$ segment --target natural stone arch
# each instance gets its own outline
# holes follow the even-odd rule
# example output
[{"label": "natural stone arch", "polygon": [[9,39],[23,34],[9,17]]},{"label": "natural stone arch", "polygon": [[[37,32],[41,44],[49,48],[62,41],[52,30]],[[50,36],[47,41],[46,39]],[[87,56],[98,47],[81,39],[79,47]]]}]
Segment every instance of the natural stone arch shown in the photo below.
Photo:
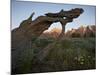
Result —
[{"label": "natural stone arch", "polygon": [[[33,58],[33,50],[31,50],[33,46],[31,40],[32,42],[32,38],[35,37],[35,39],[34,40],[38,38],[43,32],[45,30],[49,28],[52,23],[60,22],[62,26],[62,32],[60,36],[61,39],[63,32],[64,34],[65,29],[65,25],[68,23],[73,21],[73,19],[79,17],[81,13],[82,14],[83,13],[83,9],[81,8],[74,8],[76,9],[72,9],[68,11],[61,10],[60,12],[56,13],[48,13],[44,15],[46,16],[40,16],[36,18],[36,19],[32,21],[32,18],[34,14],[33,12],[30,17],[27,19],[23,21],[22,22],[19,27],[13,30],[12,29],[12,33],[11,37],[12,37],[11,45],[12,43],[11,48],[12,52],[11,50],[12,58],[11,57],[12,61],[12,72],[16,72],[15,71],[18,73],[21,73],[23,69],[23,68],[26,64],[24,63],[28,61],[30,64]],[[43,52],[39,52],[38,55],[38,57],[42,57],[38,59],[42,60],[46,55],[42,53],[45,53],[45,51],[44,51]],[[51,46],[55,43],[49,45],[51,48]],[[48,48],[47,46],[46,48]],[[43,49],[45,50],[47,49]],[[26,70],[25,72],[27,72]]]}]

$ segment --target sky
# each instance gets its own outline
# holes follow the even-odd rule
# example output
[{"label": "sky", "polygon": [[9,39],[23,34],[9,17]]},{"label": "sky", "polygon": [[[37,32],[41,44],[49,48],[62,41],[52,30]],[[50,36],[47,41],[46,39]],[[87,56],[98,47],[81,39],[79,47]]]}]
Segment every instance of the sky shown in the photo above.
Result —
[{"label": "sky", "polygon": [[[31,14],[33,12],[35,12],[35,14],[32,19],[33,20],[37,18],[38,16],[43,15],[46,13],[50,12],[54,13],[58,12],[62,9],[67,10],[69,10],[73,8],[82,8],[84,9],[84,13],[82,14],[77,18],[73,20],[73,22],[66,24],[66,31],[73,28],[77,28],[81,26],[94,25],[96,25],[96,20],[95,22],[96,16],[96,8],[95,6],[85,5],[68,4],[49,3],[39,2],[23,1],[18,1],[12,0],[11,13],[12,13],[11,16],[11,21],[12,19],[11,24],[12,27],[10,28],[13,29],[17,27],[19,27],[20,23],[24,20],[28,18]],[[61,28],[61,25],[58,21],[57,23],[53,23],[49,28],[49,30],[53,29],[54,28]]]}]

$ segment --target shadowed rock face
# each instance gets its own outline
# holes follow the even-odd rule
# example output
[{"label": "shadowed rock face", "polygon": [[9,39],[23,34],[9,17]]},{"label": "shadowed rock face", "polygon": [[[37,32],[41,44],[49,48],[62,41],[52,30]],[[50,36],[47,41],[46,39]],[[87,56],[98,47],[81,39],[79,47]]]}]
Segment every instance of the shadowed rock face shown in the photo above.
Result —
[{"label": "shadowed rock face", "polygon": [[68,11],[64,11],[63,8],[60,12],[56,13],[49,13],[45,14],[46,16],[53,17],[60,17],[58,18],[62,17],[60,18],[66,17],[68,19],[72,18],[70,19],[76,18],[81,14],[85,11],[84,10],[80,8],[74,8],[76,9],[72,9]]},{"label": "shadowed rock face", "polygon": [[13,30],[12,31],[12,72],[20,72],[24,69],[22,69],[25,65],[27,61],[28,61],[30,65],[33,57],[33,51],[31,49],[35,48],[32,46],[32,42],[31,42],[34,36],[35,38],[35,39],[39,37],[43,32],[44,31],[48,29],[52,23],[59,22],[62,24],[62,33],[60,34],[64,33],[65,29],[66,22],[67,23],[72,22],[74,18],[76,18],[81,14],[83,13],[83,9],[77,8],[67,11],[62,10],[58,13],[50,13],[44,14],[47,16],[40,16],[38,17],[33,21],[32,22],[32,18],[34,14],[33,12],[30,17],[26,20],[22,21],[22,22],[19,27]]}]

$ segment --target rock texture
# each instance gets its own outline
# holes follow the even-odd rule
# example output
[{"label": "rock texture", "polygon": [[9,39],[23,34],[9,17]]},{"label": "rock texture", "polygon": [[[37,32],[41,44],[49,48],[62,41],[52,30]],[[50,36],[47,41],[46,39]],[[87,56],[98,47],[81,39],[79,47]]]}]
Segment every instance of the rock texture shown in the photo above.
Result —
[{"label": "rock texture", "polygon": [[[83,13],[83,9],[79,8],[77,8],[67,11],[62,10],[58,13],[48,13],[44,15],[46,16],[41,16],[37,17],[33,22],[32,19],[32,18],[34,14],[33,12],[30,17],[26,20],[22,21],[19,27],[13,30],[12,31],[12,49],[11,47],[12,51],[11,53],[12,55],[12,73],[23,73],[25,70],[25,72],[29,72],[31,68],[29,67],[32,63],[34,55],[34,51],[33,50],[35,46],[35,45],[32,44],[32,40],[36,40],[43,32],[45,30],[49,28],[52,23],[56,22],[60,22],[62,25],[62,32],[60,36],[62,36],[63,33],[64,35],[65,27],[66,23],[72,22],[74,18],[77,18],[81,14]],[[23,68],[26,66],[28,68]]]}]

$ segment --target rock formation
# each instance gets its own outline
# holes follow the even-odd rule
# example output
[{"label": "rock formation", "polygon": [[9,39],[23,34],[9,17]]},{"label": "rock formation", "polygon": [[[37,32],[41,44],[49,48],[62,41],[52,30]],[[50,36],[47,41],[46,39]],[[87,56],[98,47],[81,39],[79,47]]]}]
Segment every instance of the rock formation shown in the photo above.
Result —
[{"label": "rock formation", "polygon": [[95,37],[96,35],[96,26],[95,25],[92,25],[84,27],[82,26],[77,29],[73,29],[66,32],[66,36],[69,37],[77,37],[81,38],[88,37]]},{"label": "rock formation", "polygon": [[61,32],[60,37],[64,34],[65,30],[65,27],[66,23],[72,22],[74,18],[77,18],[81,14],[83,13],[83,9],[79,8],[77,8],[67,11],[62,10],[58,13],[48,13],[44,15],[46,16],[41,16],[37,17],[33,22],[32,19],[32,18],[34,14],[33,12],[30,17],[26,20],[22,21],[19,27],[13,30],[12,31],[12,48],[11,46],[12,52],[11,51],[12,57],[12,73],[22,73],[23,69],[24,69],[25,72],[29,72],[29,71],[28,67],[26,70],[24,67],[24,66],[28,66],[33,63],[32,62],[34,56],[33,52],[34,53],[32,49],[34,49],[34,45],[32,45],[32,41],[33,39],[36,40],[43,32],[43,31],[48,29],[52,23],[59,22],[62,24],[62,34]]}]

